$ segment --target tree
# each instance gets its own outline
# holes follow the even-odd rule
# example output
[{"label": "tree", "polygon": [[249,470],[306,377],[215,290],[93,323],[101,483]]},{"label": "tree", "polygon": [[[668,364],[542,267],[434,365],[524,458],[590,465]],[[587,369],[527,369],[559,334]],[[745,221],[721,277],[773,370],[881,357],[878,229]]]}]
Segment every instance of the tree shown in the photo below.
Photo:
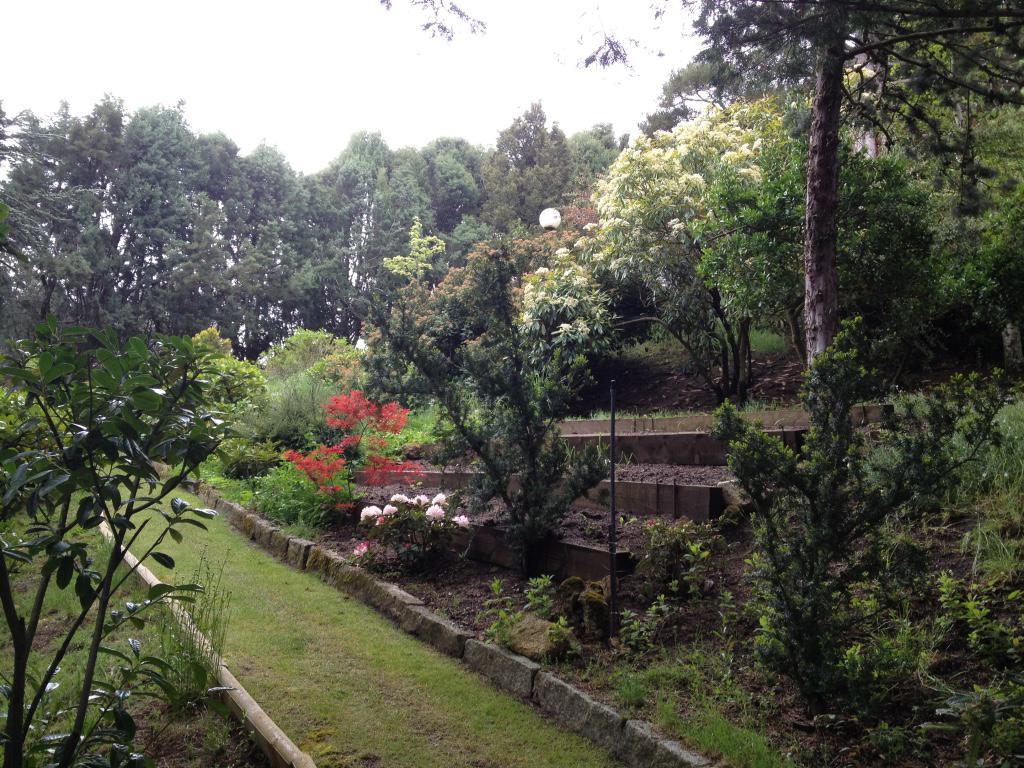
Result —
[{"label": "tree", "polygon": [[782,116],[766,102],[709,114],[672,132],[638,138],[613,164],[606,179],[599,183],[594,202],[600,220],[583,249],[586,259],[614,292],[638,285],[651,311],[643,320],[658,322],[685,347],[691,363],[720,400],[732,397],[745,399],[750,383],[750,330],[755,317],[763,316],[764,307],[752,293],[765,283],[766,253],[745,253],[727,263],[733,273],[725,273],[718,243],[743,225],[741,213],[754,203],[764,175],[759,163],[772,140],[779,140]]},{"label": "tree", "polygon": [[[165,507],[164,501],[215,449],[227,429],[209,408],[203,381],[207,358],[188,339],[162,338],[150,348],[137,336],[121,344],[111,331],[61,330],[52,318],[0,359],[0,373],[30,406],[19,427],[0,444],[0,518],[6,527],[0,555],[0,598],[12,656],[5,672],[4,768],[43,764],[66,768],[75,765],[124,765],[136,730],[125,704],[131,689],[144,681],[168,691],[163,662],[133,646],[125,653],[105,644],[119,627],[141,624],[156,606],[201,588],[160,586],[150,589],[145,601],[115,609],[116,601],[138,565],[123,572],[124,555],[147,527],[161,530],[140,556],[173,568],[175,562],[158,548],[167,537],[180,541],[187,526],[204,527],[200,519],[215,515],[175,498]],[[72,587],[82,609],[53,645],[36,643],[48,593]],[[86,648],[85,665],[70,709],[56,712],[49,699],[68,650],[77,644]],[[104,681],[100,660],[105,653],[119,659],[116,677]],[[94,528],[107,525],[114,541],[110,549],[97,544]],[[170,479],[160,480],[153,462],[162,462],[176,468]],[[27,587],[33,598],[25,603],[15,593]]]},{"label": "tree", "polygon": [[439,232],[450,233],[468,216],[474,216],[479,213],[482,196],[481,168],[485,155],[482,150],[459,138],[440,138],[429,143],[421,152],[427,164],[427,183],[435,224]]},{"label": "tree", "polygon": [[[811,360],[828,346],[838,327],[839,307],[836,261],[840,131],[844,101],[872,122],[887,110],[898,111],[907,106],[908,93],[928,89],[963,89],[987,99],[1020,101],[1019,87],[1024,80],[1022,53],[1024,10],[1009,0],[985,0],[966,4],[950,0],[879,0],[826,0],[814,3],[785,0],[771,4],[750,0],[693,0],[701,13],[694,26],[709,44],[697,59],[714,62],[733,79],[766,71],[782,73],[790,86],[813,87],[811,126],[809,131],[804,242],[805,292],[804,313],[807,356]],[[913,121],[913,108],[900,113]],[[846,77],[851,70],[858,75],[851,83]]]},{"label": "tree", "polygon": [[546,116],[541,105],[537,103],[499,134],[495,150],[486,161],[483,170],[485,197],[482,218],[500,231],[508,231],[516,221],[533,223],[543,208],[560,206],[569,187],[572,175],[572,159],[564,133],[555,125],[548,129]]},{"label": "tree", "polygon": [[572,185],[584,200],[588,199],[596,179],[604,174],[623,148],[628,144],[628,136],[615,137],[611,123],[600,123],[585,131],[578,132],[569,137],[568,144],[572,159],[573,171]]},{"label": "tree", "polygon": [[956,481],[959,468],[976,457],[995,433],[994,418],[1005,402],[1005,393],[998,385],[960,377],[927,396],[902,401],[876,434],[869,436],[854,427],[850,413],[854,405],[879,394],[876,383],[863,364],[864,340],[854,321],[811,366],[803,395],[811,427],[798,452],[741,418],[739,411],[727,404],[717,414],[714,436],[730,442],[729,466],[753,503],[755,603],[761,611],[757,648],[770,668],[793,679],[813,716],[822,713],[840,697],[849,700],[864,693],[855,689],[864,681],[847,682],[840,665],[845,651],[857,642],[873,614],[892,603],[892,585],[908,567],[896,551],[884,552],[887,529],[910,531],[927,513],[940,507],[943,495]]},{"label": "tree", "polygon": [[546,318],[524,319],[520,295],[523,272],[535,267],[529,249],[505,238],[496,244],[482,244],[471,254],[466,267],[451,270],[435,291],[423,282],[410,284],[390,307],[384,300],[374,303],[374,319],[384,343],[373,348],[380,387],[434,397],[450,427],[451,448],[462,454],[470,451],[481,469],[473,491],[473,503],[481,507],[495,497],[503,502],[510,536],[519,553],[524,572],[535,572],[539,548],[565,514],[572,501],[606,474],[605,460],[593,448],[572,455],[559,436],[558,426],[585,377],[585,362],[571,332],[551,344],[553,337],[537,332]]}]

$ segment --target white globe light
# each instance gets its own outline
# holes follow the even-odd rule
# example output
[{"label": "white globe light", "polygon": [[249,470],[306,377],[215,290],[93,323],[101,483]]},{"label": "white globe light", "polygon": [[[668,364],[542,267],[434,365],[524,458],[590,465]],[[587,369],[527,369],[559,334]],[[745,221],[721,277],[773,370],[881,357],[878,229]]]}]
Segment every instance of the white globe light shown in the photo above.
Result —
[{"label": "white globe light", "polygon": [[539,223],[542,228],[551,230],[556,229],[560,226],[561,218],[559,211],[553,208],[547,208],[541,212],[539,219]]}]

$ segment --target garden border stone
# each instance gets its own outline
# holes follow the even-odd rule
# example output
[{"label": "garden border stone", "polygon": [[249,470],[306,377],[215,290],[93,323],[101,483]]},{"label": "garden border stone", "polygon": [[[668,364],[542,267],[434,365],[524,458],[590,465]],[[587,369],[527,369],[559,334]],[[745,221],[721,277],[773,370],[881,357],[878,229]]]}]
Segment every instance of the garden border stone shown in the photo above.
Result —
[{"label": "garden border stone", "polygon": [[[633,768],[721,768],[723,764],[717,764],[673,740],[659,737],[649,723],[626,718],[613,708],[594,699],[580,689],[541,669],[540,665],[501,647],[476,640],[473,634],[428,609],[421,600],[393,584],[377,579],[363,569],[350,565],[343,556],[309,540],[285,536],[285,547],[280,558],[300,569],[317,573],[325,583],[391,617],[402,630],[419,638],[441,652],[459,659],[471,669],[488,678],[495,686],[536,705],[562,727],[579,734]],[[233,504],[240,512],[236,514],[225,513],[225,518],[235,527],[272,553],[271,542],[276,534],[283,536],[281,529]],[[305,762],[281,763],[272,757],[274,768],[316,768],[311,758],[295,749]],[[212,507],[223,510],[231,503],[219,498],[214,490]],[[256,737],[262,748],[274,749],[274,742]]]},{"label": "garden border stone", "polygon": [[433,612],[423,605],[408,606],[400,625],[403,630],[420,638],[445,654],[458,658],[463,658],[466,642],[473,637],[471,633]]},{"label": "garden border stone", "polygon": [[616,750],[621,740],[621,732],[626,719],[611,707],[595,700],[579,689],[548,672],[542,671],[535,676],[533,691],[533,699],[545,712],[561,725],[584,736],[612,753]]},{"label": "garden border stone", "polygon": [[297,537],[293,537],[288,540],[286,555],[287,562],[298,570],[304,570],[311,550],[314,545],[312,541]]},{"label": "garden border stone", "polygon": [[281,529],[273,529],[270,533],[268,547],[273,554],[282,560],[287,560],[288,547],[291,537]]},{"label": "garden border stone", "polygon": [[628,764],[637,768],[708,768],[714,764],[709,760],[684,748],[677,742],[658,737],[651,726],[647,722],[636,720],[628,720],[623,728],[620,741],[613,753]]},{"label": "garden border stone", "polygon": [[540,670],[540,666],[531,660],[513,653],[499,646],[480,642],[474,639],[466,639],[463,658],[469,667],[488,678],[498,686],[523,699],[530,699],[533,691],[534,678]]}]

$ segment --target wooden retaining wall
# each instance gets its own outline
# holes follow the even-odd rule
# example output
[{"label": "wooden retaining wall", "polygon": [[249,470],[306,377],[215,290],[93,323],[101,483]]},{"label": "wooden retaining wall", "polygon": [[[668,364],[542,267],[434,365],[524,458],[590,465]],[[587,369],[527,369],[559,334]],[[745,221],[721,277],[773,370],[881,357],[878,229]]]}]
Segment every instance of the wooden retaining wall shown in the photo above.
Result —
[{"label": "wooden retaining wall", "polygon": [[[714,418],[711,413],[696,413],[678,417],[630,417],[617,419],[616,424],[617,433],[675,432],[710,431]],[[761,424],[765,429],[774,429],[806,427],[808,423],[808,414],[803,408],[795,407],[775,410],[743,412],[742,417],[752,422]],[[561,422],[559,427],[562,435],[610,434],[610,423],[608,419],[585,419]],[[851,412],[855,426],[859,427],[880,422],[885,413],[891,410],[891,406],[884,404],[863,404],[854,407]]]}]

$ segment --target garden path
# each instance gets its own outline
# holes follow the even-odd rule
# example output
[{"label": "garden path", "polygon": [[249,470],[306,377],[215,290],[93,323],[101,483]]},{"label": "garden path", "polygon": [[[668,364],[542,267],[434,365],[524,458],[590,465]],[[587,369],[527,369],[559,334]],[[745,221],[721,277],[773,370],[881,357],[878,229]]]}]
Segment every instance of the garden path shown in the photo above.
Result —
[{"label": "garden path", "polygon": [[[168,541],[160,548],[173,556],[177,564],[174,572],[148,561],[156,575],[166,581],[187,582],[198,567],[203,551],[215,568],[224,563],[222,587],[232,595],[224,654],[226,664],[271,717],[322,768],[369,766],[376,768],[585,768],[617,765],[608,755],[577,735],[558,728],[527,705],[495,690],[482,678],[405,633],[370,608],[324,584],[314,575],[294,570],[270,557],[233,532],[222,518],[209,521],[209,531],[190,530],[182,545]],[[133,548],[142,552],[142,541]]]}]

